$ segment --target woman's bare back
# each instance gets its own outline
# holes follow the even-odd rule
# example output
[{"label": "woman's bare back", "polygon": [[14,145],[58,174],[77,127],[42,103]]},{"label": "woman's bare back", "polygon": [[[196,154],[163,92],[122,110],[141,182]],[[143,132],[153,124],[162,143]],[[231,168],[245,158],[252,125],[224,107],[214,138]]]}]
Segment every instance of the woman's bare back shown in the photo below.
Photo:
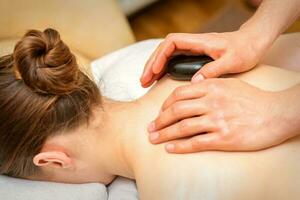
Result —
[{"label": "woman's bare back", "polygon": [[[145,115],[139,117],[139,122],[137,125],[137,132],[131,138],[131,148],[133,153],[131,161],[137,183],[139,194],[141,199],[152,199],[169,200],[184,199],[227,200],[266,199],[279,200],[286,199],[293,200],[299,199],[300,195],[300,137],[295,138],[288,141],[279,146],[256,152],[220,152],[214,151],[180,155],[166,153],[163,145],[152,145],[148,140],[148,134],[146,130],[148,123],[156,117],[163,102],[170,93],[177,87],[189,83],[173,81],[165,77],[159,81],[149,93],[139,100],[143,104],[143,108]],[[233,76],[262,89],[273,91],[279,91],[300,83],[300,73],[285,70],[264,65],[260,65],[248,73]],[[285,45],[289,43],[291,48],[300,48],[295,46],[295,36],[281,38],[281,44]],[[268,63],[276,54],[277,50],[272,48],[273,55],[267,55],[265,61]],[[276,48],[281,48],[278,44]]]},{"label": "woman's bare back", "polygon": [[[144,97],[141,100],[144,104],[145,115],[139,118],[140,120],[137,126],[138,133],[134,135],[134,139],[131,145],[133,149],[134,155],[133,167],[139,193],[141,199],[198,199],[223,199],[237,200],[246,199],[299,199],[300,195],[300,175],[299,171],[300,167],[300,137],[289,141],[279,146],[262,151],[238,153],[239,152],[204,152],[191,154],[177,155],[165,153],[164,145],[153,145],[149,143],[146,128],[147,123],[156,116],[163,101],[166,97],[175,87],[188,83],[174,81],[165,77]],[[254,70],[238,76],[237,77],[260,88],[268,90],[281,90],[287,88],[300,82],[300,74],[272,67],[261,65]],[[273,84],[274,81],[279,83]]]}]

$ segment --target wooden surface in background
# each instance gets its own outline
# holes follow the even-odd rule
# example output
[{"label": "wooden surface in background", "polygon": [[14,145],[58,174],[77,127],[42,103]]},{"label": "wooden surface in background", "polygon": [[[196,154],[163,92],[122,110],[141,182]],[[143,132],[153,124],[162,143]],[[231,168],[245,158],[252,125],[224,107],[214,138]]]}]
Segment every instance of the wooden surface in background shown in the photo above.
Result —
[{"label": "wooden surface in background", "polygon": [[[217,32],[230,31],[235,30],[246,20],[253,14],[254,10],[247,7],[243,0],[160,0],[160,1],[134,15],[129,18],[130,24],[133,30],[135,36],[138,41],[150,38],[160,38],[165,37],[168,33],[179,32],[195,33],[216,31]],[[287,32],[300,32],[300,19],[298,19],[288,30]]]},{"label": "wooden surface in background", "polygon": [[156,3],[140,12],[129,18],[130,23],[134,33],[137,40],[141,40],[149,38],[156,38],[165,37],[168,33],[177,32],[183,32],[194,33],[199,31],[200,27],[204,25],[211,16],[221,8],[224,3],[224,0],[187,0],[183,1],[173,0],[161,0],[160,2]]}]

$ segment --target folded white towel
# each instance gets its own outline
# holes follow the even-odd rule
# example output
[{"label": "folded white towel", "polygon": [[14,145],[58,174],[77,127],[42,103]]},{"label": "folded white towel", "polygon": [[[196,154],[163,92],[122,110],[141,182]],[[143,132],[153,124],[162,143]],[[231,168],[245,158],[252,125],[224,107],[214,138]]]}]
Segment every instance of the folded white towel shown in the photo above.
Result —
[{"label": "folded white towel", "polygon": [[141,87],[139,79],[143,71],[144,66],[151,54],[155,49],[161,41],[161,39],[153,39],[136,43],[127,47],[114,52],[92,62],[92,70],[95,80],[100,88],[103,96],[105,96],[115,100],[125,101],[129,101],[138,98],[146,93],[150,89],[148,88],[146,89]]}]

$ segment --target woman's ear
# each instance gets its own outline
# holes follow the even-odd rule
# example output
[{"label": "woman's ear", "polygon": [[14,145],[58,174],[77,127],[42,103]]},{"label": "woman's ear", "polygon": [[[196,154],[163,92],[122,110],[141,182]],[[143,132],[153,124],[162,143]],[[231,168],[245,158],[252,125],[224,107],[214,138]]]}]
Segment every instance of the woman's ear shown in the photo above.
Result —
[{"label": "woman's ear", "polygon": [[38,154],[33,158],[33,162],[36,166],[41,167],[45,166],[58,169],[73,169],[74,167],[74,165],[71,158],[65,153],[60,151],[48,151],[46,152],[42,152]]}]

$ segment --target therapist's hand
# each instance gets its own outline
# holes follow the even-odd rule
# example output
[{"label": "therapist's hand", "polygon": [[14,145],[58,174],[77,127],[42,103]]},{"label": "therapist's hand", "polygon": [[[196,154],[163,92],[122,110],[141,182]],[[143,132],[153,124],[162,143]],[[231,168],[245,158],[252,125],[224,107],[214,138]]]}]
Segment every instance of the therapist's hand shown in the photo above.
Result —
[{"label": "therapist's hand", "polygon": [[294,136],[298,132],[294,130],[297,125],[296,114],[291,114],[298,109],[293,109],[291,105],[299,105],[298,100],[291,101],[287,98],[293,95],[282,92],[269,92],[261,90],[237,79],[208,79],[199,83],[183,86],[176,89],[167,99],[163,104],[161,112],[154,122],[150,124],[148,129],[150,141],[155,144],[171,141],[166,146],[166,150],[171,153],[188,153],[209,150],[242,151],[250,151],[262,149],[277,145]]},{"label": "therapist's hand", "polygon": [[140,80],[143,87],[147,87],[151,85],[163,75],[166,62],[173,56],[177,54],[196,55],[203,54],[208,55],[216,61],[207,64],[197,73],[193,77],[192,82],[196,82],[206,78],[214,78],[224,74],[233,73],[237,73],[249,70],[255,66],[264,53],[267,46],[261,42],[248,31],[239,30],[234,32],[220,33],[192,34],[176,33],[168,35],[151,56],[146,64]]}]

